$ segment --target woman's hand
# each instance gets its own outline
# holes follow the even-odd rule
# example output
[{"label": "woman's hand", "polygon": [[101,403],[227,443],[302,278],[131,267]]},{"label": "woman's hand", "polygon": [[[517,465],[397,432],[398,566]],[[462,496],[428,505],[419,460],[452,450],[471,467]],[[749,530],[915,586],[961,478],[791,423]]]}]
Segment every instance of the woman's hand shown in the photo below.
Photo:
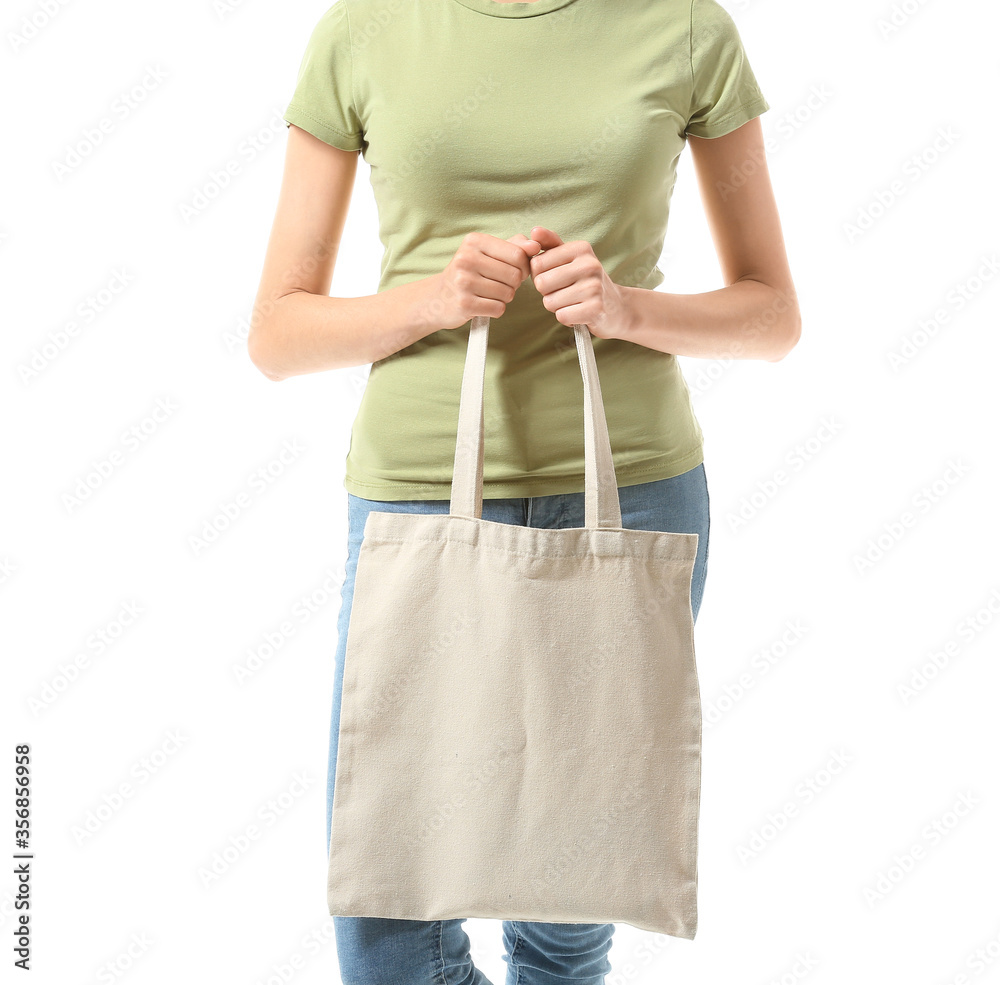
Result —
[{"label": "woman's hand", "polygon": [[425,299],[423,309],[438,329],[452,329],[461,327],[475,316],[500,317],[522,283],[531,275],[528,262],[541,248],[539,244],[518,233],[506,241],[487,233],[474,232],[466,235],[445,270],[427,279],[430,295]]},{"label": "woman's hand", "polygon": [[539,243],[544,252],[530,258],[530,270],[535,288],[542,294],[544,306],[564,325],[585,324],[596,337],[607,338],[624,337],[630,315],[624,290],[613,283],[596,256],[590,243],[583,241],[564,242],[556,233],[544,227],[536,226],[531,231],[531,239],[524,238],[526,243]]}]

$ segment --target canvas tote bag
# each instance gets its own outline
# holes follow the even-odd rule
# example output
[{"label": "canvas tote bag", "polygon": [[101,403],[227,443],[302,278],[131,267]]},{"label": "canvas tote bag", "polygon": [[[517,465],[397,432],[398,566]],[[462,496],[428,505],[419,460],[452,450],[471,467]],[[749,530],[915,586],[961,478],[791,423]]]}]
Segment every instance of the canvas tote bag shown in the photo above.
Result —
[{"label": "canvas tote bag", "polygon": [[450,514],[368,513],[360,547],[346,649],[328,871],[328,904],[331,915],[431,920],[475,917],[548,922],[615,923],[689,939],[695,936],[702,723],[690,594],[698,534],[624,529],[591,333],[585,325],[573,326],[583,385],[585,460],[585,527],[534,528],[482,519],[485,372],[489,318],[472,318],[461,392]]}]

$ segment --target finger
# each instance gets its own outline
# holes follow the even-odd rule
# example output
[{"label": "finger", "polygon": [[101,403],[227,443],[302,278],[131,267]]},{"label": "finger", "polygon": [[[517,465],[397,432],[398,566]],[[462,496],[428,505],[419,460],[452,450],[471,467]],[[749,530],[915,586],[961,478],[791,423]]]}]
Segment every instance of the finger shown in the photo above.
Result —
[{"label": "finger", "polygon": [[560,244],[560,246],[548,248],[538,255],[530,258],[530,270],[533,277],[543,272],[571,262],[575,259],[575,254],[570,250],[562,248],[566,244]]},{"label": "finger", "polygon": [[531,239],[539,242],[543,249],[549,249],[563,244],[563,240],[553,231],[545,227],[537,226],[532,228],[531,233]]},{"label": "finger", "polygon": [[540,245],[537,241],[528,238],[521,233],[517,233],[507,241],[517,244],[522,247],[529,256],[537,255],[542,249]]},{"label": "finger", "polygon": [[[507,287],[516,290],[529,274],[527,272],[528,259],[518,247],[516,252],[520,253],[524,268],[500,259],[483,254],[476,265],[476,273],[486,280],[494,282],[499,290]],[[507,297],[494,294],[479,295],[507,301]]]},{"label": "finger", "polygon": [[[526,237],[522,233],[517,233],[507,241],[512,242],[521,247],[529,261],[531,257],[536,255],[541,251],[541,247],[537,242]],[[521,282],[529,279],[531,275],[529,263],[526,262],[521,274]]]},{"label": "finger", "polygon": [[505,303],[510,303],[519,286],[490,278],[484,275],[480,275],[475,278],[472,284],[472,289],[477,297],[501,301]]},{"label": "finger", "polygon": [[566,288],[544,296],[543,306],[553,314],[560,309],[576,305],[582,305],[587,299],[581,291],[577,289],[576,284]]},{"label": "finger", "polygon": [[[575,284],[579,278],[579,273],[569,264],[557,264],[546,270],[534,269],[536,259],[532,259],[532,273],[534,285],[540,293],[547,296]],[[538,259],[539,264],[544,258],[549,256],[548,251]]]},{"label": "finger", "polygon": [[530,259],[523,247],[513,242],[490,235],[485,237],[481,243],[477,245],[484,257],[490,257],[516,268],[519,273],[518,284],[531,274],[529,263]]},{"label": "finger", "polygon": [[[517,285],[519,285],[531,275],[531,268],[527,265],[531,262],[531,257],[525,248],[529,248],[533,251],[537,248],[533,242],[519,233],[515,233],[510,239],[500,239],[495,236],[490,236],[483,242],[478,245],[484,259],[492,258],[517,269]],[[517,241],[519,237],[523,243]]]}]

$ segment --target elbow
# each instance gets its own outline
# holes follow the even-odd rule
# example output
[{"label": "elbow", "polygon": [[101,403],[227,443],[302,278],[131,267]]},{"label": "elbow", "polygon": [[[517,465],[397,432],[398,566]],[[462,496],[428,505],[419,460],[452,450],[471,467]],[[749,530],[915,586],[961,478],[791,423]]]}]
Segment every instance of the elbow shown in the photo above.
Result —
[{"label": "elbow", "polygon": [[273,359],[273,355],[264,341],[265,337],[261,327],[250,328],[247,341],[247,352],[251,362],[267,379],[276,382],[284,380],[288,377],[280,371]]},{"label": "elbow", "polygon": [[785,358],[798,343],[801,336],[801,317],[797,306],[791,313],[787,321],[787,325],[782,335],[781,345],[774,354],[767,358],[772,362],[778,362]]},{"label": "elbow", "polygon": [[778,362],[785,358],[798,343],[801,335],[801,317],[796,295],[793,287],[776,285],[749,275],[732,282],[753,281],[770,291],[770,297],[752,323],[752,334],[760,336],[754,357],[771,362]]}]

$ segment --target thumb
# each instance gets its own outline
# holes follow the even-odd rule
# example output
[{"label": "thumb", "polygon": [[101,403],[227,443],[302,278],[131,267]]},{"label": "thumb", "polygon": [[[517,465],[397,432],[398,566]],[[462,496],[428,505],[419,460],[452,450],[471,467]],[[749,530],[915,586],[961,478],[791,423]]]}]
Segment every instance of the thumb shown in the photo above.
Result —
[{"label": "thumb", "polygon": [[536,241],[528,238],[521,233],[518,233],[508,239],[507,241],[522,247],[529,256],[536,255],[540,250],[540,244]]},{"label": "thumb", "polygon": [[543,249],[550,249],[563,244],[563,240],[553,231],[545,227],[537,226],[531,229],[532,239],[540,244]]},{"label": "thumb", "polygon": [[[506,240],[520,247],[521,247],[529,259],[535,256],[541,251],[541,247],[537,242],[526,237],[522,233],[518,233]],[[530,278],[530,268],[526,264],[526,269],[521,281],[521,283]]]}]

